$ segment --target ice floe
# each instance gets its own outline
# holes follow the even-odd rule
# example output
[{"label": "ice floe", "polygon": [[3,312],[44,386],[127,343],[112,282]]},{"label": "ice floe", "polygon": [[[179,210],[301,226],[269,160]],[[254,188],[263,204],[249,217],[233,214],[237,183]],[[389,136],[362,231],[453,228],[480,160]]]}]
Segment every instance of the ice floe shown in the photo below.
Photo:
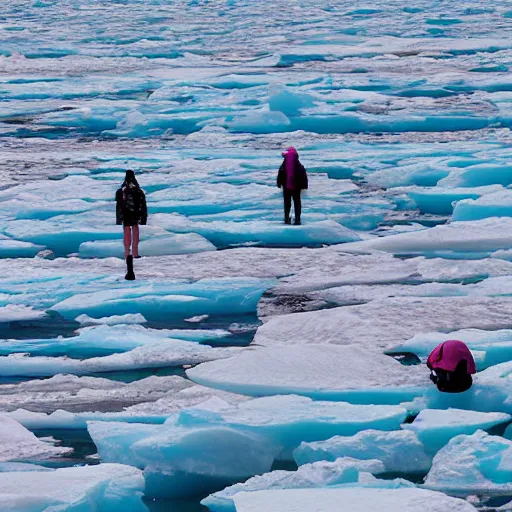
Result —
[{"label": "ice floe", "polygon": [[0,473],[0,507],[7,512],[42,512],[53,509],[65,511],[80,510],[91,510],[92,503],[101,503],[101,507],[117,512],[128,510],[135,512],[147,512],[147,508],[142,502],[142,497],[144,490],[144,481],[141,471],[133,467],[114,464],[103,464],[101,465],[58,469],[54,471],[10,472]]},{"label": "ice floe", "polygon": [[428,381],[428,372],[422,367],[405,367],[393,358],[377,353],[369,354],[366,347],[355,345],[327,345],[319,343],[304,345],[281,345],[260,347],[256,346],[225,360],[201,364],[187,371],[188,377],[199,384],[233,392],[256,396],[292,393],[309,396],[318,399],[341,399],[356,403],[399,403],[417,395],[421,394]]},{"label": "ice floe", "polygon": [[68,454],[74,451],[69,448],[59,447],[43,441],[39,439],[31,432],[15,420],[4,414],[0,414],[0,436],[1,440],[0,447],[0,461],[4,462],[9,461],[43,460]]},{"label": "ice floe", "polygon": [[421,489],[396,489],[348,488],[346,489],[306,489],[259,491],[235,495],[233,499],[237,512],[254,512],[271,509],[277,507],[280,512],[300,512],[331,511],[338,510],[341,502],[353,512],[366,512],[371,508],[376,507],[383,512],[417,512],[419,505],[424,512],[435,512],[441,510],[449,510],[455,512],[472,512],[476,510],[471,504],[463,500],[447,496],[442,493],[429,491]]},{"label": "ice floe", "polygon": [[455,495],[478,494],[509,494],[511,489],[510,474],[512,470],[511,461],[511,454],[512,442],[502,437],[490,435],[482,431],[478,431],[471,435],[461,435],[453,438],[434,458],[432,467],[425,480],[425,487],[450,493]]},{"label": "ice floe", "polygon": [[403,430],[386,432],[374,430],[364,430],[351,437],[336,436],[328,440],[309,443],[302,443],[294,452],[294,458],[300,466],[321,461],[329,461],[342,460],[347,457],[363,461],[379,460],[384,467],[376,473],[424,473],[430,469],[431,457],[425,452],[425,447],[414,432]]}]

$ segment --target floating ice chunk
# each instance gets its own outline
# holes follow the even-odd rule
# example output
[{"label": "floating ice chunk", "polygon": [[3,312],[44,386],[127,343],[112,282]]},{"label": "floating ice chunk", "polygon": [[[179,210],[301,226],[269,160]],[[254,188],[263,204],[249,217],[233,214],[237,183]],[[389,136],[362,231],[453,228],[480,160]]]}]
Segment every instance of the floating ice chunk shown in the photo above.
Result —
[{"label": "floating ice chunk", "polygon": [[260,245],[281,247],[292,246],[290,247],[326,244],[335,244],[354,241],[361,239],[355,232],[331,220],[309,223],[305,222],[302,226],[288,226],[279,221],[265,221],[253,220],[242,223],[238,222],[219,221],[209,222],[192,222],[186,218],[175,215],[161,214],[155,214],[152,218],[152,222],[156,225],[173,232],[195,232],[206,238],[216,246],[222,248],[245,243],[252,243]]},{"label": "floating ice chunk", "polygon": [[[124,407],[137,408],[137,404],[141,405],[140,411],[151,409],[151,413],[156,416],[166,416],[173,405],[172,413],[179,409],[180,404],[188,405],[187,398],[192,402],[197,403],[214,395],[229,396],[222,393],[200,387],[179,376],[158,377],[154,376],[128,383],[119,382],[108,379],[93,377],[79,377],[72,375],[58,375],[53,378],[0,386],[0,410],[13,411],[21,408],[36,411],[53,412],[61,408],[69,412],[122,411]],[[151,408],[153,402],[162,400],[158,406]],[[188,388],[192,388],[190,392],[184,393]],[[25,426],[25,421],[21,421]]]},{"label": "floating ice chunk", "polygon": [[37,377],[52,376],[62,372],[77,375],[88,375],[96,373],[148,368],[179,366],[187,364],[196,364],[220,357],[229,357],[235,354],[239,349],[233,348],[213,348],[209,346],[175,339],[169,339],[164,342],[157,342],[140,346],[128,352],[81,360],[64,357],[47,357],[43,356],[29,357],[14,355],[0,358],[0,376],[24,376]]},{"label": "floating ice chunk", "polygon": [[75,321],[79,323],[84,327],[96,325],[111,325],[134,324],[143,324],[147,322],[143,315],[136,313],[134,314],[129,314],[118,316],[113,316],[96,319],[90,317],[84,314],[77,317]]},{"label": "floating ice chunk", "polygon": [[488,185],[499,184],[505,186],[512,184],[512,165],[504,165],[484,163],[474,165],[452,171],[448,176],[439,181],[439,185],[445,187],[479,187]]},{"label": "floating ice chunk", "polygon": [[507,329],[490,331],[474,329],[468,329],[447,333],[434,332],[416,335],[412,338],[386,351],[391,354],[396,353],[413,353],[425,361],[432,350],[439,344],[449,339],[454,339],[463,340],[473,353],[478,368],[482,369],[512,360],[512,330]]},{"label": "floating ice chunk", "polygon": [[95,317],[140,313],[149,320],[162,320],[162,318],[184,318],[205,314],[225,314],[227,310],[232,314],[253,313],[262,294],[276,282],[270,279],[264,280],[248,278],[234,278],[230,279],[207,279],[192,283],[156,283],[133,288],[121,288],[74,295],[51,307],[68,319],[76,318],[80,313]]},{"label": "floating ice chunk", "polygon": [[184,320],[187,322],[192,323],[199,323],[209,318],[209,315],[200,315],[198,316],[192,317]]},{"label": "floating ice chunk", "polygon": [[58,215],[67,215],[86,212],[95,209],[107,206],[107,202],[101,201],[93,202],[80,199],[69,199],[65,200],[49,201],[35,194],[26,194],[22,193],[15,199],[0,201],[0,213],[4,212],[12,219],[26,219],[45,220]]},{"label": "floating ice chunk", "polygon": [[68,454],[74,450],[67,448],[54,446],[37,438],[35,435],[15,420],[4,414],[0,414],[0,461],[25,460],[41,460],[63,455]]},{"label": "floating ice chunk", "polygon": [[508,298],[466,297],[398,297],[372,301],[363,305],[351,306],[273,317],[259,327],[254,339],[255,344],[268,346],[283,345],[283,346],[313,344],[358,345],[364,347],[373,354],[410,338],[420,332],[443,331],[449,332],[459,328],[498,329],[508,327],[512,308],[512,301]]},{"label": "floating ice chunk", "polygon": [[281,112],[287,116],[296,116],[301,114],[301,109],[315,106],[314,105],[314,99],[311,95],[292,92],[292,90],[278,86],[273,86],[270,91],[269,104],[270,110],[276,112]]},{"label": "floating ice chunk", "polygon": [[446,283],[425,283],[418,285],[403,285],[399,284],[383,285],[352,285],[330,288],[324,291],[319,291],[308,294],[308,298],[323,300],[330,304],[345,305],[357,304],[390,297],[435,297],[464,296],[468,295],[471,289],[460,284]]},{"label": "floating ice chunk", "polygon": [[41,319],[47,316],[46,312],[37,310],[27,306],[14,304],[9,304],[0,308],[0,323],[14,322],[18,321],[35,320]]},{"label": "floating ice chunk", "polygon": [[428,375],[424,368],[414,367],[405,367],[394,359],[377,353],[369,356],[367,348],[354,345],[345,346],[321,344],[317,345],[297,345],[258,347],[240,353],[231,358],[216,362],[205,363],[187,371],[188,377],[199,384],[233,392],[256,396],[296,393],[319,399],[341,399],[357,403],[399,403],[422,393],[424,387],[428,382]]},{"label": "floating ice chunk", "polygon": [[493,217],[471,222],[454,222],[450,224],[437,226],[430,229],[384,237],[345,245],[344,250],[351,252],[357,252],[386,251],[395,254],[405,254],[409,255],[416,254],[429,256],[472,253],[485,255],[500,249],[506,249],[512,247],[512,218],[497,218]]},{"label": "floating ice chunk", "polygon": [[153,497],[181,497],[208,492],[244,479],[251,476],[269,471],[273,461],[279,449],[263,436],[230,428],[226,426],[203,426],[203,428],[181,428],[172,424],[154,425],[90,422],[87,427],[103,461],[123,461],[136,466],[144,470],[147,485],[146,494]]},{"label": "floating ice chunk", "polygon": [[508,189],[485,195],[481,197],[473,199],[468,199],[457,203],[453,212],[452,221],[474,221],[492,217],[512,217],[512,191]]},{"label": "floating ice chunk", "polygon": [[281,512],[332,512],[340,509],[340,504],[351,512],[367,512],[375,508],[382,512],[418,512],[419,508],[424,512],[437,512],[441,511],[460,512],[475,512],[476,510],[471,504],[463,500],[447,496],[443,494],[422,489],[408,488],[389,489],[369,488],[356,488],[275,490],[246,493],[240,493],[233,498],[237,512],[260,512],[264,510],[277,510]]},{"label": "floating ice chunk", "polygon": [[196,406],[210,410],[214,405],[212,401],[217,400],[215,411],[249,399],[245,396],[232,394],[196,385],[187,380],[177,376],[165,377],[151,377],[128,384],[99,378],[81,377],[67,375],[41,381],[30,381],[19,385],[2,385],[0,398],[1,408],[10,411],[9,416],[31,430],[42,429],[85,429],[87,420],[159,424],[183,409]]},{"label": "floating ice chunk", "polygon": [[343,402],[331,402],[313,401],[309,398],[292,395],[254,399],[215,413],[203,411],[199,408],[184,410],[179,414],[178,425],[193,427],[208,425],[225,425],[265,436],[271,444],[282,447],[281,458],[291,460],[293,450],[303,442],[323,440],[336,435],[353,435],[364,428],[372,428],[380,430],[396,430],[407,415],[407,411],[402,407],[381,405],[354,405]]},{"label": "floating ice chunk", "polygon": [[264,134],[267,133],[275,133],[287,131],[290,131],[290,120],[285,114],[279,111],[261,111],[257,112],[253,112],[239,117],[232,122],[229,127],[230,131],[235,132],[244,132]]},{"label": "floating ice chunk", "polygon": [[461,495],[486,493],[487,494],[510,492],[512,488],[511,478],[512,472],[512,441],[496,436],[492,436],[483,431],[478,431],[472,435],[460,435],[452,439],[445,447],[440,450],[434,458],[432,467],[425,480],[425,487],[431,489],[442,490],[451,494]]},{"label": "floating ice chunk", "polygon": [[[476,199],[487,194],[494,195],[493,192],[503,191],[503,187],[494,185],[494,186],[479,187],[473,188],[447,188],[443,187],[423,188],[414,188],[405,190],[407,194],[414,202],[418,208],[422,213],[426,213],[440,215],[450,215],[454,211],[454,203],[456,203],[455,210],[458,210],[460,202],[464,203],[467,201],[461,201],[467,199],[471,200]],[[475,219],[466,219],[458,218],[455,214],[452,220],[477,220]],[[498,215],[486,215],[485,217],[494,216]]]},{"label": "floating ice chunk", "polygon": [[33,412],[21,409],[8,413],[9,417],[17,421],[25,427],[32,430],[47,429],[57,430],[62,429],[70,430],[77,429],[86,429],[86,420],[91,418],[84,418],[79,415],[62,410],[57,410],[49,414]]},{"label": "floating ice chunk", "polygon": [[17,240],[4,239],[0,239],[0,258],[31,258],[37,255],[41,251],[45,248],[45,246]]},{"label": "floating ice chunk", "polygon": [[294,452],[294,458],[299,465],[306,464],[323,460],[334,461],[340,457],[351,457],[362,460],[376,459],[382,462],[383,468],[379,473],[387,472],[394,473],[424,473],[430,468],[431,459],[426,453],[423,445],[414,433],[402,430],[387,432],[375,430],[364,430],[351,437],[336,436],[328,440],[309,443],[302,443]]},{"label": "floating ice chunk", "polygon": [[95,179],[85,176],[75,175],[59,180],[31,180],[13,187],[0,191],[0,200],[15,199],[24,193],[41,197],[46,201],[54,203],[59,201],[68,200],[75,200],[79,198],[90,201],[105,200],[112,200],[115,194],[116,184]]},{"label": "floating ice chunk", "polygon": [[51,472],[55,469],[29,463],[3,462],[0,465],[0,473],[19,472],[25,472],[42,471]]},{"label": "floating ice chunk", "polygon": [[82,510],[87,511],[98,504],[101,509],[119,512],[130,510],[130,512],[147,512],[147,508],[142,502],[144,487],[144,479],[140,470],[132,467],[115,464],[99,464],[101,465],[66,468],[48,472],[44,471],[0,473],[0,510],[7,512],[41,512],[52,510],[67,512]]},{"label": "floating ice chunk", "polygon": [[220,330],[164,330],[148,329],[142,326],[128,324],[110,325],[104,324],[80,329],[77,336],[69,337],[60,337],[52,339],[7,340],[0,344],[0,355],[18,354],[22,353],[41,356],[64,356],[82,358],[98,357],[132,350],[144,345],[172,343],[173,339],[200,342],[219,339],[230,335],[228,331]]},{"label": "floating ice chunk", "polygon": [[5,232],[13,238],[23,241],[48,247],[58,256],[63,256],[77,251],[80,245],[84,242],[94,240],[117,239],[121,238],[121,232],[117,226],[108,227],[103,224],[95,224],[92,220],[89,227],[69,223],[59,222],[57,217],[50,220],[16,220],[8,223]]},{"label": "floating ice chunk", "polygon": [[485,413],[473,411],[467,411],[456,409],[440,410],[426,409],[421,411],[412,424],[404,424],[403,429],[415,432],[429,454],[434,454],[450,441],[449,440],[461,434],[471,435],[480,429],[485,430],[500,424],[509,422],[511,418],[510,414],[498,413]]},{"label": "floating ice chunk", "polygon": [[[216,250],[215,246],[200,235],[193,233],[187,234],[179,234],[171,236],[165,236],[157,237],[141,242],[139,246],[140,254],[144,256],[157,256],[181,254],[188,254],[207,251],[212,251]],[[79,255],[83,258],[98,258],[113,257],[124,258],[124,249],[122,245],[119,241],[93,241],[82,243],[79,248]]]},{"label": "floating ice chunk", "polygon": [[373,172],[367,176],[367,180],[372,184],[380,187],[387,188],[406,186],[434,187],[440,180],[446,177],[450,174],[450,169],[437,165],[429,160],[427,164],[422,162],[405,165],[394,166]]},{"label": "floating ice chunk", "polygon": [[341,458],[331,462],[322,461],[301,466],[297,471],[275,471],[251,478],[244,483],[236,484],[213,494],[202,500],[201,504],[207,507],[211,512],[236,512],[232,498],[237,494],[243,492],[253,492],[261,490],[292,489],[301,489],[323,487],[347,483],[357,483],[360,471],[368,471],[383,472],[383,465],[378,461],[358,461],[354,459]]}]

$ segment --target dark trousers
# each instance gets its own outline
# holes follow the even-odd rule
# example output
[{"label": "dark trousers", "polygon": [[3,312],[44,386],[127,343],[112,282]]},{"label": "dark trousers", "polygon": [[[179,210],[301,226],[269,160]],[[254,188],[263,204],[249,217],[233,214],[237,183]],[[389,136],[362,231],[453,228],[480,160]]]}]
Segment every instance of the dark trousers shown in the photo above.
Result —
[{"label": "dark trousers", "polygon": [[290,216],[292,198],[294,203],[295,221],[300,223],[301,215],[301,189],[294,190],[283,188],[284,206],[285,220],[289,220]]}]

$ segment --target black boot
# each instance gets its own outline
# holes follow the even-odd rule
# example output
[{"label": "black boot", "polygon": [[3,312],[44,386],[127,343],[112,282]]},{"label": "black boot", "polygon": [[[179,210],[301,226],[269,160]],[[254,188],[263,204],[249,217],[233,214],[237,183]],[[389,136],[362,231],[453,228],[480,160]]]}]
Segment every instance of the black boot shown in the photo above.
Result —
[{"label": "black boot", "polygon": [[301,225],[301,221],[300,218],[295,218],[294,225]]},{"label": "black boot", "polygon": [[127,280],[135,280],[135,277],[133,265],[133,256],[129,255],[126,259],[127,267],[127,272],[125,276],[126,281]]},{"label": "black boot", "polygon": [[284,219],[285,224],[290,225],[291,223],[291,221],[290,217],[285,217],[285,221]]}]

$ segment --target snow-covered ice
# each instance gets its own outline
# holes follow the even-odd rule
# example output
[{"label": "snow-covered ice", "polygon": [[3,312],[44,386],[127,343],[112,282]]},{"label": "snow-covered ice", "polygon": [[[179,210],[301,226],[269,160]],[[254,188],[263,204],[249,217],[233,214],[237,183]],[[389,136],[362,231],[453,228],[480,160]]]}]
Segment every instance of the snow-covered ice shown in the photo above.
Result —
[{"label": "snow-covered ice", "polygon": [[237,512],[257,512],[263,510],[272,510],[278,508],[279,512],[314,512],[318,511],[333,512],[340,509],[340,503],[345,507],[350,507],[351,512],[364,512],[376,508],[383,512],[417,512],[419,506],[423,512],[434,512],[442,510],[449,510],[455,512],[473,512],[477,509],[469,503],[460,499],[449,497],[444,494],[421,489],[394,489],[348,488],[346,489],[305,489],[260,491],[249,493],[241,493],[235,496],[234,500]]},{"label": "snow-covered ice", "polygon": [[442,410],[425,409],[421,411],[412,423],[403,425],[403,428],[416,434],[428,453],[433,454],[440,450],[452,438],[462,434],[470,435],[481,429],[484,430],[489,429],[497,425],[509,423],[512,417],[508,414],[500,413],[486,413],[454,409]]},{"label": "snow-covered ice", "polygon": [[279,446],[273,445],[266,437],[225,426],[205,426],[201,428],[183,428],[172,424],[156,425],[92,422],[88,426],[89,432],[95,443],[103,462],[118,462],[134,465],[144,470],[147,486],[147,495],[155,497],[185,497],[203,492],[244,479],[251,476],[269,471],[274,460],[279,451]]},{"label": "snow-covered ice", "polygon": [[[339,510],[474,510],[472,504],[415,487],[436,456],[426,484],[455,493],[489,509],[488,495],[510,495],[507,452],[512,410],[511,352],[512,219],[511,102],[512,10],[503,2],[376,1],[368,7],[353,2],[208,0],[94,2],[90,0],[34,0],[30,2],[4,2],[1,21],[0,72],[0,415],[17,428],[21,446],[74,451],[72,456],[38,463],[58,467],[75,464],[77,468],[48,471],[8,461],[0,469],[10,488],[0,492],[0,509],[20,512],[149,510],[195,510],[209,492],[210,505],[234,512]],[[464,340],[473,352],[479,372],[470,391],[443,395],[429,380],[424,361],[432,347],[450,337]],[[134,260],[136,281],[126,282],[122,226],[116,225],[114,197],[128,170],[133,169],[148,201],[148,224],[141,227],[140,259]],[[275,186],[282,150],[295,145],[309,177],[300,226],[284,225],[282,191]],[[102,458],[138,467],[113,467],[97,456],[85,429],[88,423]],[[293,452],[309,449],[299,471],[293,471]],[[462,433],[471,437],[454,456],[448,449]],[[408,479],[381,480],[372,475],[385,472]],[[2,444],[6,454],[18,449],[11,440]],[[191,496],[186,505],[168,497]]]},{"label": "snow-covered ice", "polygon": [[421,393],[428,382],[428,376],[424,369],[417,367],[407,368],[394,359],[377,353],[369,357],[367,348],[356,345],[327,345],[319,343],[312,345],[280,345],[264,347],[256,347],[242,352],[231,358],[220,361],[201,364],[187,371],[188,377],[199,384],[229,391],[255,396],[295,393],[315,398],[345,400],[357,403],[399,403]]},{"label": "snow-covered ice", "polygon": [[410,473],[422,473],[430,470],[431,458],[425,451],[425,447],[413,431],[402,430],[386,432],[374,430],[364,430],[351,437],[336,436],[328,440],[309,443],[302,443],[294,452],[294,458],[300,466],[325,460],[334,461],[339,458],[345,458],[349,457],[363,461],[380,460],[384,467],[379,472],[399,473],[403,474]]},{"label": "snow-covered ice", "polygon": [[369,472],[383,472],[383,465],[376,460],[363,461],[347,458],[341,458],[331,462],[321,461],[299,467],[297,471],[285,471],[279,470],[253,477],[243,483],[237,484],[213,494],[202,500],[202,504],[213,512],[232,512],[236,510],[232,499],[236,494],[244,492],[253,492],[261,490],[290,489],[302,489],[333,486],[346,483],[354,483],[358,481],[360,471]]},{"label": "snow-covered ice", "polygon": [[309,398],[292,395],[284,395],[254,399],[214,411],[202,410],[200,407],[182,410],[178,419],[179,426],[198,427],[206,425],[226,425],[265,436],[271,444],[281,447],[280,458],[292,460],[292,451],[303,442],[323,440],[336,435],[353,435],[365,428],[372,428],[385,431],[397,429],[408,416],[407,410],[401,406],[383,405],[355,405],[344,402],[313,401]]},{"label": "snow-covered ice", "polygon": [[425,487],[432,489],[444,491],[457,495],[474,494],[510,494],[511,485],[510,481],[512,454],[512,442],[502,437],[490,435],[483,431],[478,431],[471,435],[461,435],[453,438],[434,458],[432,467],[425,480]]},{"label": "snow-covered ice", "polygon": [[27,357],[22,354],[13,354],[0,358],[0,375],[18,377],[38,377],[51,376],[61,373],[65,373],[77,375],[88,375],[96,373],[148,368],[180,366],[188,364],[196,364],[218,358],[230,357],[239,350],[233,347],[215,348],[177,339],[169,339],[139,346],[127,352],[117,353],[101,357],[93,357],[86,359],[73,359],[65,356],[57,357],[39,356]]},{"label": "snow-covered ice", "polygon": [[102,465],[67,468],[48,472],[44,471],[28,472],[0,472],[0,506],[3,511],[10,512],[41,512],[52,510],[72,511],[76,510],[93,511],[96,502],[100,508],[98,510],[145,512],[148,510],[141,500],[144,490],[144,481],[141,471],[133,467],[114,464],[102,464]]},{"label": "snow-covered ice", "polygon": [[73,449],[55,446],[39,439],[31,432],[15,420],[4,414],[0,415],[0,461],[4,462],[9,461],[42,460],[69,454]]}]

